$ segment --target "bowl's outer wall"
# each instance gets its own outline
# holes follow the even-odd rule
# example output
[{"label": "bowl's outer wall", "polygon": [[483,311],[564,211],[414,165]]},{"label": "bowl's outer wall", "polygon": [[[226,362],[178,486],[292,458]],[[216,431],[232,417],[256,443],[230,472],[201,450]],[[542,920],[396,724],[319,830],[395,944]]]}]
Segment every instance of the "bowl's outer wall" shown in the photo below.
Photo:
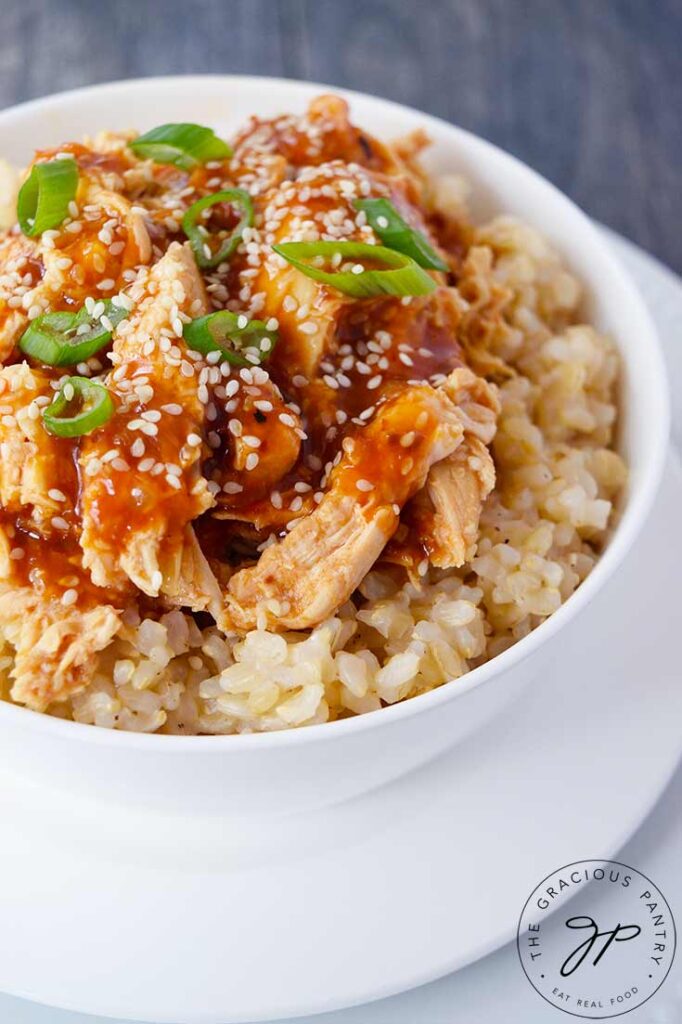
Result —
[{"label": "bowl's outer wall", "polygon": [[[300,741],[282,743],[277,736],[224,738],[220,744],[200,738],[132,737],[111,733],[93,742],[87,729],[0,705],[0,755],[4,767],[42,782],[95,796],[172,808],[220,808],[242,813],[293,811],[349,797],[403,773],[468,735],[505,704],[551,655],[553,639],[588,601],[626,553],[644,522],[661,475],[667,432],[667,404],[662,367],[653,326],[634,285],[619,268],[594,227],[565,197],[514,159],[468,133],[376,98],[352,96],[354,119],[385,139],[425,126],[434,144],[426,159],[431,170],[464,174],[475,184],[475,211],[482,216],[508,210],[544,231],[584,282],[594,282],[585,297],[586,312],[596,325],[614,335],[624,356],[622,445],[631,467],[630,494],[621,526],[600,564],[574,597],[534,634],[472,675],[405,704],[370,716],[370,726],[346,722],[299,731]],[[18,163],[26,162],[35,146],[55,144],[102,129],[148,128],[163,121],[201,120],[229,132],[254,111],[264,116],[289,109],[301,111],[317,87],[273,80],[199,77],[120,83],[38,101],[0,114],[1,155]]]}]

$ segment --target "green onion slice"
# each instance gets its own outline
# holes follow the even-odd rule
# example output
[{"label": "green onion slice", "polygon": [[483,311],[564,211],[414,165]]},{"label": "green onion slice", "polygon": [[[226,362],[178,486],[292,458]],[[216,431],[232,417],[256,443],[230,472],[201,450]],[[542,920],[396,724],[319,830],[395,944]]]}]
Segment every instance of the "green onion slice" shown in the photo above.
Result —
[{"label": "green onion slice", "polygon": [[245,315],[223,310],[195,319],[183,327],[183,335],[189,347],[193,350],[205,354],[214,351],[220,351],[226,360],[233,365],[242,366],[255,365],[260,363],[270,356],[276,344],[278,336],[276,331],[269,330],[264,322],[257,320],[248,321]]},{"label": "green onion slice", "polygon": [[17,211],[19,224],[25,236],[34,237],[49,229],[53,229],[60,226],[69,213],[69,204],[76,196],[79,178],[77,164],[71,157],[35,164],[19,192],[17,203]]},{"label": "green onion slice", "polygon": [[152,159],[156,163],[174,165],[186,170],[190,170],[199,164],[229,158],[232,154],[231,148],[208,127],[190,123],[169,123],[155,128],[131,141],[128,145],[139,157]]},{"label": "green onion slice", "polygon": [[[380,295],[409,296],[428,294],[436,288],[436,283],[411,257],[389,248],[356,242],[317,241],[284,243],[273,246],[273,250],[308,277],[331,286],[348,295],[359,298],[367,298]],[[350,270],[330,271],[322,269],[322,264],[353,261],[355,266]],[[371,269],[362,267],[361,260],[384,264],[387,269]]]},{"label": "green onion slice", "polygon": [[[245,227],[254,225],[253,207],[249,193],[242,189],[234,188],[206,196],[189,207],[182,218],[182,228],[189,240],[199,267],[206,269],[215,267],[230,258],[239,244]],[[206,227],[197,222],[205,209],[221,203],[229,203],[241,208],[242,214],[239,222],[228,237],[224,240],[216,251],[212,251],[208,241],[210,235]]]},{"label": "green onion slice", "polygon": [[423,234],[410,227],[399,214],[391,202],[383,198],[356,199],[354,205],[356,209],[364,211],[371,227],[387,247],[401,252],[409,256],[422,267],[447,272],[449,268],[447,263],[441,259],[427,241]]},{"label": "green onion slice", "polygon": [[113,304],[111,300],[100,300],[105,310],[95,319],[84,306],[78,313],[64,312],[46,313],[33,320],[19,341],[19,347],[25,354],[46,365],[59,367],[73,365],[86,361],[110,342],[113,329],[128,315],[126,310]]},{"label": "green onion slice", "polygon": [[102,385],[83,377],[71,376],[65,381],[53,402],[42,413],[44,424],[48,432],[60,437],[73,438],[88,434],[108,421],[114,413],[115,407],[109,391]]}]

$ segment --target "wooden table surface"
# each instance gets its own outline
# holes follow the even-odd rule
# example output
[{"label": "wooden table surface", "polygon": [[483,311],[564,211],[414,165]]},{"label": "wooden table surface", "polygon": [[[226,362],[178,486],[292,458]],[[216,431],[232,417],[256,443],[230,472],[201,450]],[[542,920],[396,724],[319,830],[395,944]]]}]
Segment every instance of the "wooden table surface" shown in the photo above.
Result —
[{"label": "wooden table surface", "polygon": [[682,59],[682,3],[678,0],[4,0],[0,9],[0,106],[91,83],[135,76],[194,72],[255,73],[316,80],[385,96],[451,120],[497,143],[543,173],[589,212],[682,272],[682,213],[678,178],[682,155]]}]

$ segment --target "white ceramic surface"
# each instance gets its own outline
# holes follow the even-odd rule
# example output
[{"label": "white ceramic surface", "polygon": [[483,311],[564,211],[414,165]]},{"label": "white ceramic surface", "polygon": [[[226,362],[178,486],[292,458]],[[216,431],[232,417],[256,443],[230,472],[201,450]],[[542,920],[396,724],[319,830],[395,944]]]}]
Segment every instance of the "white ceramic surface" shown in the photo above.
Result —
[{"label": "white ceramic surface", "polygon": [[[498,901],[499,891],[530,853],[541,872],[553,856],[557,864],[608,849],[612,840],[594,827],[606,813],[613,837],[622,835],[644,810],[645,790],[652,802],[676,750],[675,721],[679,700],[659,706],[674,728],[665,732],[665,753],[652,756],[659,733],[647,713],[639,729],[621,735],[622,714],[608,730],[607,720],[576,703],[566,716],[553,695],[566,676],[562,673],[529,715],[527,699],[513,709],[510,723],[500,719],[455,756],[441,759],[435,769],[419,773],[436,821],[424,836],[426,844],[437,822],[453,820],[443,839],[448,876],[442,887],[448,906],[438,913],[438,939],[425,947],[422,928],[412,928],[414,964],[404,976],[392,967],[392,947],[374,932],[372,962],[390,966],[386,989],[410,986],[430,955],[445,952],[454,968],[472,956],[468,930],[480,911],[473,906],[476,893],[494,881],[497,886],[485,902],[486,913],[482,928],[495,937],[504,929],[503,915],[510,902]],[[519,966],[515,946],[509,945],[440,981],[400,996],[313,1019],[316,1024],[470,1024],[474,1021],[489,1024],[547,1024],[547,1006],[529,986]],[[679,767],[675,780],[654,813],[618,857],[653,878],[674,908],[682,907],[682,880],[678,869],[682,853],[682,771]],[[682,364],[678,342],[682,321],[682,284],[669,271],[616,237],[618,253],[636,276],[659,326],[677,397],[682,393]],[[669,979],[651,1003],[627,1016],[634,1024],[678,1024],[682,1014],[682,961],[679,956]],[[0,995],[0,1020],[13,1024],[95,1024],[98,1019]],[[652,707],[666,694],[659,690],[659,666],[668,673],[677,653],[666,646],[649,663],[646,649],[641,655],[646,669],[633,668],[642,694],[648,690]],[[577,777],[571,764],[596,740],[599,747],[604,733],[613,735],[614,760],[608,773],[596,773],[591,761]],[[611,680],[612,665],[599,654],[613,642],[613,630],[600,637],[599,618],[592,639],[597,648],[585,686],[592,689],[594,680]],[[3,931],[0,914],[0,946],[8,949],[10,928],[27,943],[33,931],[18,909]],[[331,924],[322,942],[325,957],[342,958],[349,943]],[[23,795],[9,787],[0,801],[5,828],[21,828],[13,808]],[[380,877],[380,865],[394,863],[379,844],[365,842],[363,848],[374,878]],[[396,881],[389,877],[383,886],[424,891],[423,870],[411,870]],[[46,998],[39,955],[25,974],[28,992]],[[314,877],[292,927],[305,933],[306,903],[316,897]],[[115,932],[116,923],[108,916],[105,922],[111,947],[124,943],[130,927],[126,922],[122,936]],[[441,792],[457,787],[464,796],[444,814]],[[61,924],[42,921],[35,930],[59,946],[54,934]],[[416,846],[411,807],[405,814],[407,843]],[[1,868],[12,885],[15,878],[14,849]],[[497,843],[483,844],[478,824],[482,820],[487,837],[497,821]],[[50,849],[58,847],[63,821],[54,829],[48,824]],[[318,869],[328,878],[348,876],[331,863]],[[615,744],[632,742],[631,768]],[[670,634],[677,608],[673,601],[662,627]],[[447,915],[457,896],[449,892],[453,885],[463,893],[450,920]],[[71,1005],[75,1005],[81,987],[76,979],[71,988]],[[674,408],[682,432],[682,402],[677,398]],[[25,871],[29,875],[44,846],[42,842]],[[569,660],[566,672],[579,679],[579,667]],[[119,848],[107,849],[106,866],[114,862]],[[361,827],[357,836],[345,837],[346,846],[364,838]],[[222,885],[207,873],[212,895]],[[558,824],[559,836],[549,849],[548,838]],[[62,931],[69,931],[69,911],[64,909]],[[585,734],[581,729],[586,718],[597,725]],[[430,884],[426,893],[441,899],[436,884]],[[568,738],[578,733],[582,741],[573,749]],[[128,836],[136,827],[131,823],[119,830]],[[664,531],[664,521],[654,518],[651,525]],[[618,797],[613,815],[610,811],[614,788]],[[641,706],[637,702],[631,706],[633,722]],[[634,791],[629,787],[636,772],[640,777]],[[632,610],[622,623],[625,637]],[[426,904],[420,911],[422,920],[430,915]],[[537,744],[547,722],[550,732]],[[605,763],[612,748],[610,743],[601,760]],[[350,990],[343,1001],[358,997]],[[627,664],[630,647],[621,654]],[[131,907],[134,893],[123,902]]]},{"label": "white ceramic surface", "polygon": [[[588,580],[564,606],[528,638],[463,679],[405,703],[363,717],[286,733],[228,738],[141,736],[105,731],[39,716],[7,704],[0,706],[0,763],[5,770],[86,795],[180,811],[223,810],[233,814],[274,814],[325,805],[364,792],[406,772],[456,743],[501,709],[563,648],[563,631],[594,598],[630,548],[646,520],[662,470],[668,426],[667,393],[654,327],[635,287],[591,223],[553,187],[510,156],[461,130],[383,100],[348,93],[356,120],[380,136],[391,137],[419,127],[426,128],[434,143],[427,160],[433,170],[462,172],[474,181],[478,216],[501,210],[515,213],[541,228],[559,247],[571,265],[591,287],[586,298],[590,317],[617,338],[625,360],[623,446],[631,466],[630,490],[624,514],[609,548]],[[27,104],[0,114],[1,154],[18,163],[27,160],[34,144],[48,145],[101,128],[147,127],[166,120],[202,120],[228,132],[255,110],[264,115],[283,110],[300,111],[321,86],[257,78],[195,77],[142,80],[86,89]]]}]

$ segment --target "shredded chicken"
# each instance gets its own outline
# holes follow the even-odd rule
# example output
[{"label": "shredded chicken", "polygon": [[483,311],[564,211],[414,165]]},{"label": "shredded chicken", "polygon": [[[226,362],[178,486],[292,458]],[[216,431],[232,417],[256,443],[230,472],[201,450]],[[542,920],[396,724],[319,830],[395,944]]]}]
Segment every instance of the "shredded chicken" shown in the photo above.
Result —
[{"label": "shredded chicken", "polygon": [[453,453],[464,437],[458,410],[448,398],[446,388],[438,391],[427,387],[402,388],[386,401],[356,443],[348,446],[344,457],[332,474],[331,488],[316,511],[302,519],[284,540],[266,550],[255,567],[243,570],[231,579],[228,594],[228,615],[239,630],[255,626],[262,609],[271,625],[281,628],[300,629],[322,620],[349,597],[381,552],[398,525],[401,507],[423,486],[431,466]]},{"label": "shredded chicken", "polygon": [[4,511],[22,515],[27,524],[49,537],[55,532],[51,519],[73,513],[76,484],[75,470],[71,461],[60,457],[62,449],[59,440],[46,432],[40,418],[40,402],[49,403],[53,396],[47,375],[22,363],[0,368],[0,405],[4,412],[0,419],[0,502]]},{"label": "shredded chicken", "polygon": [[[175,244],[131,293],[136,304],[125,329],[117,328],[111,359],[115,367],[109,375],[109,385],[117,403],[116,413],[102,429],[85,440],[80,450],[80,463],[83,475],[82,504],[83,527],[81,539],[85,565],[97,586],[119,586],[126,576],[147,595],[195,593],[195,609],[207,608],[209,595],[200,595],[178,575],[186,561],[182,549],[194,540],[185,527],[215,502],[201,473],[204,411],[198,392],[198,380],[191,363],[171,355],[162,342],[174,336],[173,325],[181,313],[197,316],[205,313],[206,301],[203,285],[188,247]],[[160,465],[161,473],[151,472]]]},{"label": "shredded chicken", "polygon": [[60,702],[87,686],[94,674],[97,664],[96,655],[106,647],[119,629],[121,614],[112,606],[105,603],[85,608],[67,607],[56,595],[48,596],[34,586],[15,586],[11,582],[13,570],[10,539],[5,528],[0,530],[0,619],[5,640],[14,648],[15,656],[11,674],[13,680],[11,699],[43,712],[52,702]]}]

